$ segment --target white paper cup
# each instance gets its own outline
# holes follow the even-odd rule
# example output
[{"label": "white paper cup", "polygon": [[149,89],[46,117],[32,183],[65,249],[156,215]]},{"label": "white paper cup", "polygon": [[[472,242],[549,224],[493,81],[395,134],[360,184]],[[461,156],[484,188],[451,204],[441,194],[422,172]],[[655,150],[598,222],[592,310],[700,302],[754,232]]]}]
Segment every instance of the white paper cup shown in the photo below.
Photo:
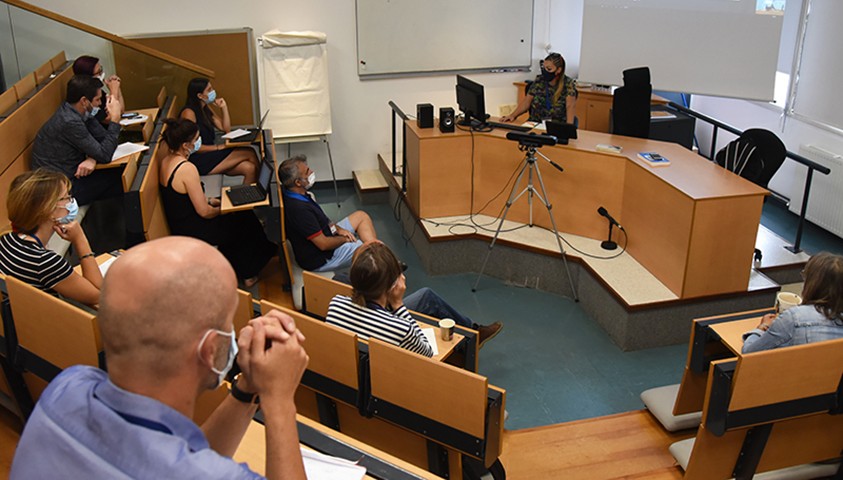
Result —
[{"label": "white paper cup", "polygon": [[454,331],[455,323],[453,319],[446,318],[439,321],[440,332],[441,340],[448,341],[452,340]]},{"label": "white paper cup", "polygon": [[798,295],[793,293],[787,292],[778,292],[776,299],[776,308],[777,312],[781,313],[790,308],[801,304],[802,298]]}]

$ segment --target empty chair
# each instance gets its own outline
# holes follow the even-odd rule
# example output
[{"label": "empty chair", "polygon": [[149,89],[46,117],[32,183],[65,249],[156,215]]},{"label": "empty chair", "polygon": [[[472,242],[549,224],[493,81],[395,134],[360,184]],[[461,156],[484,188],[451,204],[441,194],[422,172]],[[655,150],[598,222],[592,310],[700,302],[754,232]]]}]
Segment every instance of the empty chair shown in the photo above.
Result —
[{"label": "empty chair", "polygon": [[[785,145],[773,132],[763,129],[747,129],[736,139],[717,152],[715,159],[717,164],[750,181],[766,189],[771,179],[784,162],[787,153]],[[761,251],[755,248],[755,260],[760,261],[762,257]]]},{"label": "empty chair", "polygon": [[623,70],[624,86],[616,89],[613,96],[612,119],[612,133],[622,135],[643,138],[649,138],[650,122],[650,107],[652,92],[652,87],[650,83],[650,72],[648,67],[639,67]]}]

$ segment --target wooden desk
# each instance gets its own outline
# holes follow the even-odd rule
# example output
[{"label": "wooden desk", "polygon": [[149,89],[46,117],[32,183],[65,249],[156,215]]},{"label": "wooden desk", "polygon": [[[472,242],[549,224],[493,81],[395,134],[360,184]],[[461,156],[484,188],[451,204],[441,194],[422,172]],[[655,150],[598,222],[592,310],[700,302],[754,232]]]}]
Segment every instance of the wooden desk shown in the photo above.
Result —
[{"label": "wooden desk", "polygon": [[[768,191],[675,144],[580,130],[579,138],[566,145],[540,148],[540,152],[564,168],[561,173],[539,159],[539,166],[559,231],[597,239],[606,239],[607,221],[595,212],[602,205],[624,226],[629,236],[628,253],[681,299],[747,290],[763,200]],[[503,190],[503,194],[489,204],[485,212],[498,212],[503,208],[512,184],[507,182],[514,171],[523,165],[524,153],[518,150],[518,143],[506,139],[504,130],[472,134],[461,130],[445,134],[436,129],[419,129],[415,121],[407,121],[406,155],[407,159],[407,198],[411,209],[421,218],[468,215],[472,199],[472,170],[474,174],[474,205],[478,208]],[[671,166],[651,168],[636,156],[640,151],[657,151],[671,160]],[[506,219],[527,224],[529,217],[526,200],[522,199],[513,205]],[[552,227],[544,209],[537,203],[534,207],[534,223],[545,228]],[[610,144],[624,147],[621,155],[596,152],[596,144]]]},{"label": "wooden desk", "polygon": [[460,334],[455,332],[451,340],[447,341],[442,339],[438,327],[433,327],[423,324],[419,324],[419,328],[431,328],[434,330],[436,341],[438,354],[430,358],[438,361],[442,361],[450,356],[458,345],[462,342],[465,337]]},{"label": "wooden desk", "polygon": [[686,365],[674,409],[674,414],[677,415],[701,410],[705,396],[709,365],[716,360],[740,357],[743,344],[743,334],[755,328],[764,314],[773,313],[773,308],[695,319],[692,328]]},{"label": "wooden desk", "polygon": [[[296,415],[300,433],[303,426],[316,431],[344,446],[357,451],[353,458],[346,458],[347,460],[356,461],[360,460],[361,455],[365,455],[401,471],[411,474],[410,478],[437,480],[441,478],[385,452],[330,428],[301,415]],[[265,475],[266,451],[265,426],[254,420],[248,428],[237,450],[233,456],[235,461],[247,463],[252,470],[261,475]],[[302,447],[310,448],[302,440]],[[364,478],[371,479],[375,478],[368,475]]]},{"label": "wooden desk", "polygon": [[[610,115],[612,106],[613,96],[612,90],[592,87],[578,87],[578,96],[575,108],[575,114],[579,120],[579,129],[605,133],[609,133]],[[526,94],[525,90],[526,82],[514,82],[518,93],[517,98],[519,102]],[[668,100],[657,95],[651,95],[651,105],[667,105]]]}]

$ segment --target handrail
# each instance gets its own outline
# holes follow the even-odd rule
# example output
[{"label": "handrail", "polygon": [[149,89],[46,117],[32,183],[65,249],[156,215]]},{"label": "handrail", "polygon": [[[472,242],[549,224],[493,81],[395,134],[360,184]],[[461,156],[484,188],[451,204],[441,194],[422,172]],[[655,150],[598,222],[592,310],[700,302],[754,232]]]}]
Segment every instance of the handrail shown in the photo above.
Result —
[{"label": "handrail", "polygon": [[[813,176],[814,169],[825,175],[830,174],[831,170],[827,167],[793,152],[786,150],[786,157],[806,166],[808,170],[804,189],[799,221],[795,242],[793,246],[786,246],[785,248],[793,253],[798,253],[802,251],[800,247],[804,224]],[[676,110],[711,124],[714,128],[713,130],[711,144],[708,156],[699,153],[710,160],[714,160],[718,129],[721,128],[734,134],[740,136],[743,132],[737,128],[673,102],[669,102],[667,105]]]},{"label": "handrail", "polygon": [[77,29],[120,45],[132,50],[142,53],[191,71],[208,78],[215,78],[214,71],[165,53],[137,42],[132,41],[78,21],[69,18],[46,9],[18,0],[0,0],[4,3]]},{"label": "handrail", "polygon": [[402,182],[402,192],[406,194],[406,126],[404,122],[408,120],[408,116],[391,100],[387,103],[391,107],[392,113],[392,174],[397,176],[396,153],[396,127],[397,121],[396,116],[401,118],[402,122],[402,168],[401,172]]}]

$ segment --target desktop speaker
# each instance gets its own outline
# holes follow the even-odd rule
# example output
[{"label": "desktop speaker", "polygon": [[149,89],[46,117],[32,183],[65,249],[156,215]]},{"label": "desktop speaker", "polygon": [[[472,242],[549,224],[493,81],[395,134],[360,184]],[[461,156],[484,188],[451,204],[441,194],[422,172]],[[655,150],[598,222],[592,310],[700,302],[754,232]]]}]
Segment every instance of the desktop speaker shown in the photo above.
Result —
[{"label": "desktop speaker", "polygon": [[439,128],[441,132],[446,133],[450,133],[455,131],[455,112],[453,108],[449,107],[440,107],[439,112]]},{"label": "desktop speaker", "polygon": [[433,128],[434,124],[433,116],[433,105],[428,103],[423,104],[417,104],[417,124],[419,128]]}]

